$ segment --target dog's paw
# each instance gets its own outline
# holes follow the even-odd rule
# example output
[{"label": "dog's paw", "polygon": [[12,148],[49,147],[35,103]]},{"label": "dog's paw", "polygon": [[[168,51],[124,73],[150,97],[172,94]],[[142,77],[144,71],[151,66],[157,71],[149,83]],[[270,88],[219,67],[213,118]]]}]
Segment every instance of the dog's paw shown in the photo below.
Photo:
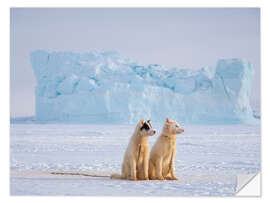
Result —
[{"label": "dog's paw", "polygon": [[174,177],[172,177],[168,176],[170,177],[165,177],[166,180],[178,180],[178,178]]},{"label": "dog's paw", "polygon": [[133,181],[137,181],[137,178],[135,177],[131,177],[130,180]]},{"label": "dog's paw", "polygon": [[159,180],[165,180],[165,178],[161,176],[161,177],[156,178]]},{"label": "dog's paw", "polygon": [[138,178],[138,181],[148,181],[150,179],[148,178]]},{"label": "dog's paw", "polygon": [[176,177],[172,177],[171,180],[175,180],[177,181],[180,180]]}]

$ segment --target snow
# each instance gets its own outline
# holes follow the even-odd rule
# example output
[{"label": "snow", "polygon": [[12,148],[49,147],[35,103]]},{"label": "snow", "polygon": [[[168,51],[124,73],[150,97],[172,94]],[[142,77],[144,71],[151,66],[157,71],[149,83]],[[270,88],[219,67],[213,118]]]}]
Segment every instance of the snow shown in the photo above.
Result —
[{"label": "snow", "polygon": [[250,106],[250,92],[254,71],[250,63],[241,59],[219,59],[215,67],[206,66],[197,70],[174,68],[169,68],[156,64],[151,64],[147,66],[142,66],[136,62],[123,57],[117,52],[99,52],[95,51],[87,53],[53,52],[39,50],[31,53],[31,61],[37,81],[36,94],[36,119],[40,122],[101,123],[135,123],[142,118],[150,118],[156,122],[162,123],[166,116],[186,124],[247,124],[256,123],[257,119],[253,118],[253,112]]},{"label": "snow", "polygon": [[[87,195],[142,196],[234,196],[236,189],[236,176],[240,174],[252,174],[260,171],[260,125],[210,125],[204,126],[184,125],[185,132],[177,137],[177,151],[175,161],[175,172],[180,181],[144,181],[112,180],[107,177],[96,177],[61,175],[53,175],[49,172],[61,172],[68,171],[102,175],[108,175],[121,171],[121,164],[126,147],[134,129],[134,125],[124,124],[119,125],[113,124],[70,125],[62,124],[11,124],[10,151],[10,189],[11,195]],[[157,138],[158,134],[148,139],[151,148]],[[152,126],[159,132],[162,126],[153,122]]]}]

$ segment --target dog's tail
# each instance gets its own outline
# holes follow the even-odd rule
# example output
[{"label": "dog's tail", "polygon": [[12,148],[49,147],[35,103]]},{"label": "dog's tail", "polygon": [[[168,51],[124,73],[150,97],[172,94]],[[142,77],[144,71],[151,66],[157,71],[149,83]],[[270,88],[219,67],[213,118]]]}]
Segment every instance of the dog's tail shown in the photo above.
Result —
[{"label": "dog's tail", "polygon": [[123,179],[122,175],[118,174],[114,173],[116,174],[113,174],[109,177],[112,179]]}]

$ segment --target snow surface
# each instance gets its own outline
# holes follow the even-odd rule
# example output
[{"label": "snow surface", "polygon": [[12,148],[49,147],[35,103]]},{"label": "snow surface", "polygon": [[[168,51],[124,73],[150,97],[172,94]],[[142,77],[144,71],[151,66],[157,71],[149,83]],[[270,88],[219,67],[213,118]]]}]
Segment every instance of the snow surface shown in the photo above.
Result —
[{"label": "snow surface", "polygon": [[252,80],[254,72],[251,64],[241,59],[222,59],[218,61],[215,67],[204,67],[198,70],[167,68],[157,64],[152,64],[145,67],[121,56],[116,52],[91,52],[82,54],[67,52],[50,52],[39,50],[31,53],[31,61],[37,81],[36,94],[36,120],[41,121],[63,122],[114,123],[135,123],[142,118],[151,118],[156,122],[162,123],[166,116],[186,124],[231,124],[252,123],[256,121],[253,116],[253,112],[250,106],[250,96]]},{"label": "snow surface", "polygon": [[[123,155],[131,135],[134,129],[134,125],[75,125],[53,124],[11,124],[10,151],[10,187],[11,195],[93,195],[136,196],[231,196],[235,194],[236,186],[236,175],[241,174],[252,174],[260,171],[260,125],[252,125],[200,126],[188,125],[184,126],[185,132],[177,137],[177,152],[175,160],[175,172],[180,181],[139,181],[135,182],[126,180],[111,180],[107,177],[96,177],[61,175],[53,175],[49,172],[61,172],[65,171],[80,172],[101,175],[109,175],[114,172],[120,172]],[[156,140],[158,135],[149,138],[150,147]],[[162,126],[153,123],[153,127],[160,132]]]}]

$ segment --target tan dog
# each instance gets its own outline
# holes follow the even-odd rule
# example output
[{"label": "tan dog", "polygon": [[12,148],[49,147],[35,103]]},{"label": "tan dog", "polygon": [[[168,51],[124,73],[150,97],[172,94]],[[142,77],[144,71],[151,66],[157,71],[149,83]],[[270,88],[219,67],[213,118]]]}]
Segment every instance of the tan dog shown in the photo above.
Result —
[{"label": "tan dog", "polygon": [[137,125],[132,137],[131,138],[125,153],[124,159],[122,165],[122,174],[112,174],[111,177],[113,179],[128,179],[136,181],[137,180],[149,180],[148,172],[149,158],[149,149],[148,138],[149,136],[153,136],[155,134],[155,130],[153,130],[149,120],[147,122],[142,119]]},{"label": "tan dog", "polygon": [[149,179],[154,180],[178,180],[174,172],[174,166],[176,150],[176,134],[180,134],[184,132],[184,131],[179,125],[176,121],[166,118],[165,124],[164,124],[162,132],[152,149],[150,154],[149,167]]}]

